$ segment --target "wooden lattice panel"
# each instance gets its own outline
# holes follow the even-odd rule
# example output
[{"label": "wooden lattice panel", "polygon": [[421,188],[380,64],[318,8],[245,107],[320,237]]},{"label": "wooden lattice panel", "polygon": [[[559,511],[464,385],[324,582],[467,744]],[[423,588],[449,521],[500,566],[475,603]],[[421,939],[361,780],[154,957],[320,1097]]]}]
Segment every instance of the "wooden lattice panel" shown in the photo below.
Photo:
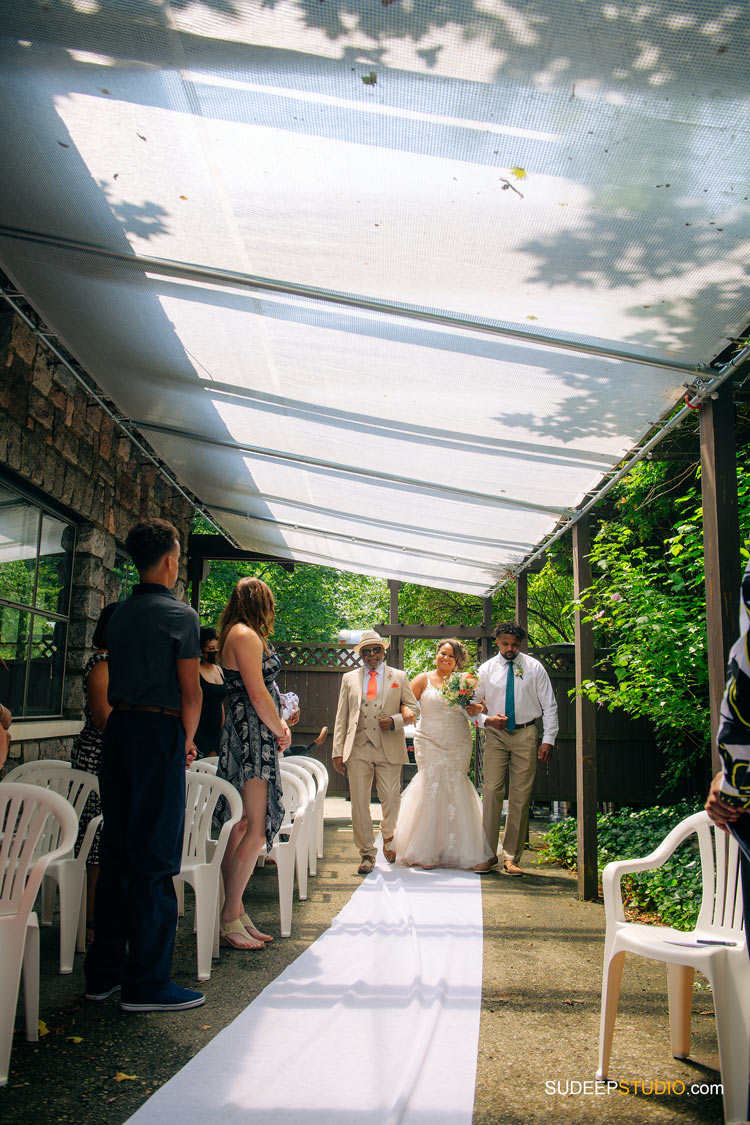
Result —
[{"label": "wooden lattice panel", "polygon": [[279,643],[275,648],[284,668],[300,668],[339,669],[345,671],[362,666],[358,654],[351,649],[340,645],[324,643],[291,643]]}]

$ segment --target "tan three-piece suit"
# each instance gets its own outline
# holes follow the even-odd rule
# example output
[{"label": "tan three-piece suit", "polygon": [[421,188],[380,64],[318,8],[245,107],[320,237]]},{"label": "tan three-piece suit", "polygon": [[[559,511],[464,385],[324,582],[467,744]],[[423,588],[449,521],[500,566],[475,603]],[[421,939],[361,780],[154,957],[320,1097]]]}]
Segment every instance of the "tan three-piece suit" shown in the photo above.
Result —
[{"label": "tan three-piece suit", "polygon": [[[418,705],[405,672],[385,665],[380,691],[372,701],[363,698],[364,669],[357,669],[344,675],[341,686],[333,740],[333,757],[342,757],[347,771],[351,798],[354,841],[362,858],[376,855],[370,805],[373,773],[382,810],[381,832],[385,841],[393,836],[399,811],[402,767],[408,760],[401,705],[405,704],[418,714]],[[377,721],[380,716],[392,717],[394,730],[382,731]]]}]

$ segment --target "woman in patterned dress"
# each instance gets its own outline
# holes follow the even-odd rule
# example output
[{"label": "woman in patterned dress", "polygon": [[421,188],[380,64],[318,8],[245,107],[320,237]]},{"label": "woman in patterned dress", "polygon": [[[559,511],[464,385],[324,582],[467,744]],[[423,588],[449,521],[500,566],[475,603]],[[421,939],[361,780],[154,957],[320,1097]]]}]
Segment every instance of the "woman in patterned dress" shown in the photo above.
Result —
[{"label": "woman in patterned dress", "polygon": [[[106,630],[107,624],[119,603],[111,603],[102,610],[92,638],[94,652],[83,669],[84,694],[84,725],[73,745],[71,753],[71,767],[98,775],[101,756],[103,731],[111,709],[107,699],[108,677]],[[87,881],[86,940],[90,942],[93,938],[93,914],[94,892],[99,870],[99,847],[101,828],[94,837],[87,861]],[[102,811],[98,795],[90,794],[79,820],[79,832],[75,850],[77,854],[90,820]]]},{"label": "woman in patterned dress", "polygon": [[[225,897],[220,926],[222,943],[236,949],[257,949],[272,938],[257,929],[244,910],[243,895],[260,853],[270,850],[283,820],[282,790],[278,757],[291,741],[288,724],[280,717],[279,694],[275,681],[281,665],[267,638],[272,634],[275,613],[273,593],[261,579],[246,576],[237,583],[222,616],[219,639],[219,647],[227,690],[225,719],[217,775],[229,781],[239,792],[243,800],[244,816],[232,830],[222,864]],[[222,824],[229,816],[227,801],[217,804],[216,820]]]}]

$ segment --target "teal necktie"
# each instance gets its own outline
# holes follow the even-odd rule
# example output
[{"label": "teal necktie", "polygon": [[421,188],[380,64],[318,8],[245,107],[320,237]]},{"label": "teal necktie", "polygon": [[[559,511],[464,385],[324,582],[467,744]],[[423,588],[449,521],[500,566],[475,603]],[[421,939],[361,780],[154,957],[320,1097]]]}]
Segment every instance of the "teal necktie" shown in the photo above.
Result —
[{"label": "teal necktie", "polygon": [[506,729],[509,734],[516,729],[515,714],[514,687],[515,673],[515,666],[513,661],[507,662],[507,673],[505,703],[505,712],[507,719]]}]

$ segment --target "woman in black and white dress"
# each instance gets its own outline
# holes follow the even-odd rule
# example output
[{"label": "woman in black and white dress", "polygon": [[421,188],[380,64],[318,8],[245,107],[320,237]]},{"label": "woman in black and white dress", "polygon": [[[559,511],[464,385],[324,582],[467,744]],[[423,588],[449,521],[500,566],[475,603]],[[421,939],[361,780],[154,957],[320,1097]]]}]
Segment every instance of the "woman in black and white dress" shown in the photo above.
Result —
[{"label": "woman in black and white dress", "polygon": [[[237,583],[222,616],[219,644],[227,688],[227,706],[217,775],[233,784],[243,799],[244,817],[232,830],[222,864],[225,894],[220,925],[222,943],[237,949],[257,949],[272,938],[258,929],[244,910],[243,895],[259,855],[269,852],[283,819],[282,789],[278,756],[292,743],[288,725],[281,717],[279,691],[275,681],[282,665],[268,640],[273,631],[275,611],[273,593],[261,579],[246,576]],[[214,821],[222,824],[229,816],[227,801],[218,802]]]},{"label": "woman in black and white dress", "polygon": [[[101,758],[103,733],[111,708],[107,699],[109,677],[107,660],[108,656],[106,629],[111,616],[118,607],[118,603],[111,603],[103,609],[94,631],[92,642],[95,650],[83,668],[84,696],[84,726],[74,742],[71,753],[71,767],[98,775]],[[86,932],[87,942],[93,939],[93,913],[94,891],[99,870],[99,847],[101,828],[94,837],[87,861],[87,893]],[[75,849],[77,853],[90,820],[101,812],[100,798],[92,793],[86,803],[79,819],[79,833]]]}]

